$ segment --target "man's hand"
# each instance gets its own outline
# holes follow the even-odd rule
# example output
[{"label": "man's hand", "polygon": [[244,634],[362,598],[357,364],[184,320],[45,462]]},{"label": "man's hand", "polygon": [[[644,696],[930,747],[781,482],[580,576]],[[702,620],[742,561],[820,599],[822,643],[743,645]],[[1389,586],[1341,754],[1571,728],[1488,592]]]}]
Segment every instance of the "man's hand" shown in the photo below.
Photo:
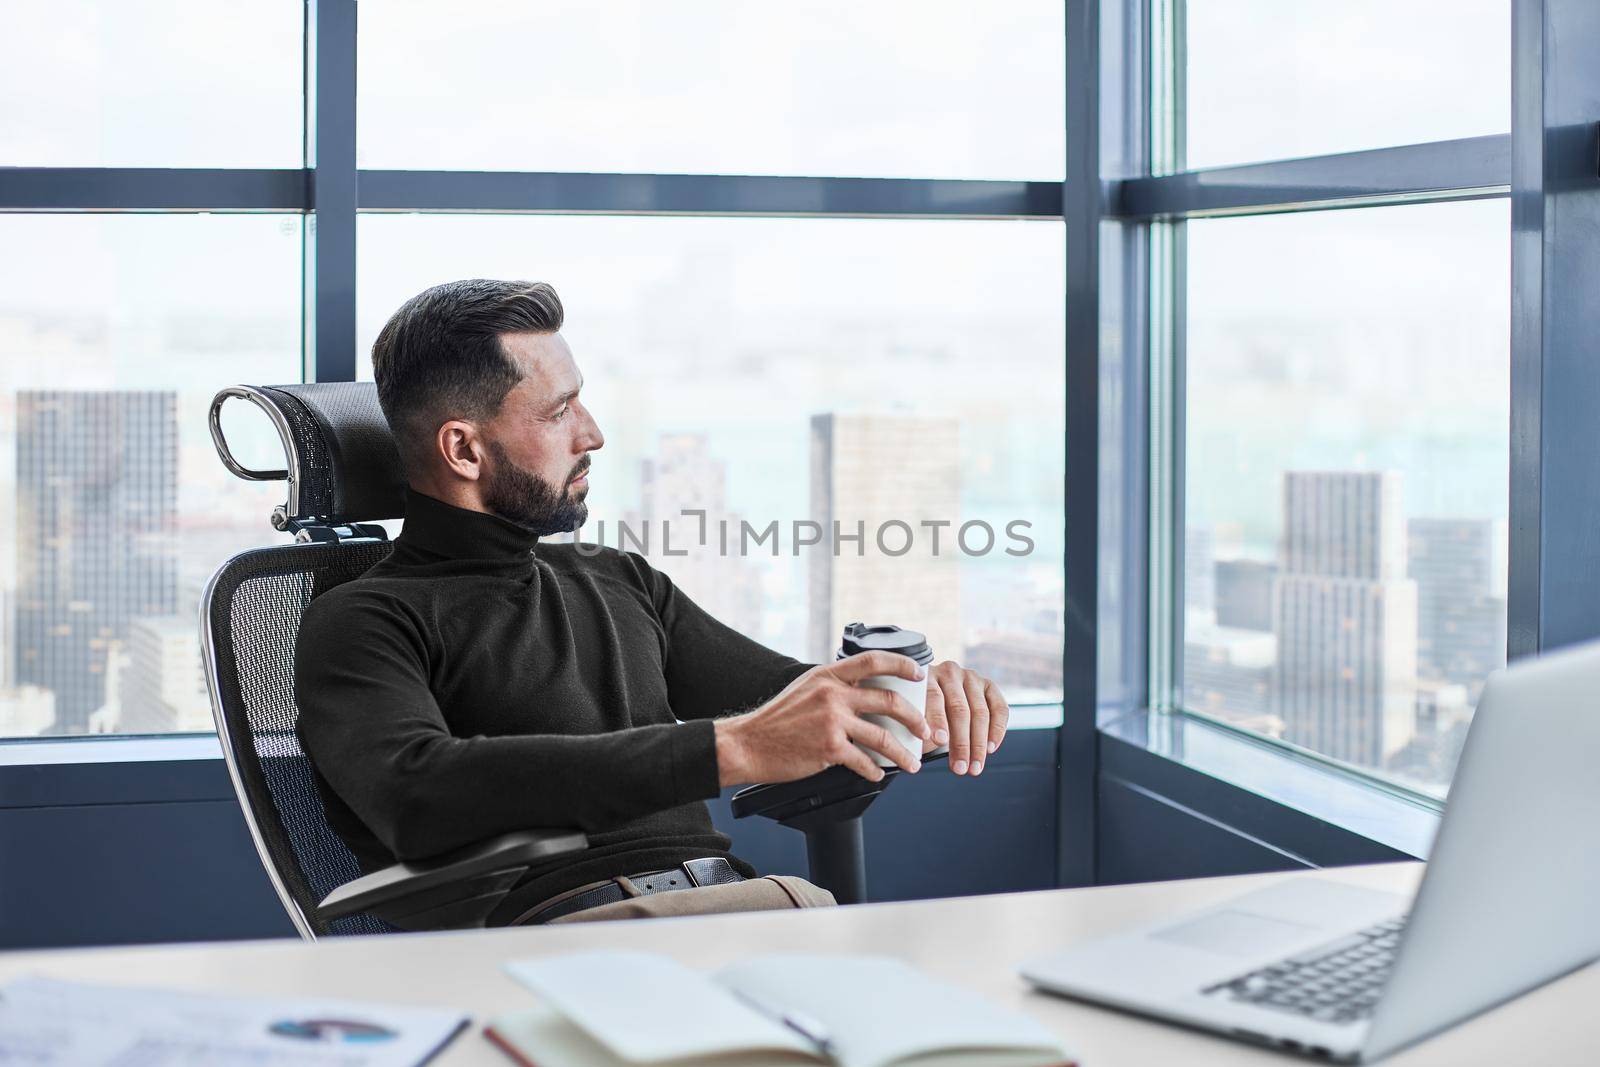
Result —
[{"label": "man's hand", "polygon": [[933,666],[927,693],[926,718],[932,730],[932,737],[924,743],[924,753],[944,744],[949,744],[949,768],[954,775],[980,775],[988,754],[997,750],[1005,735],[1009,719],[1009,708],[997,685],[992,681],[952,661],[944,661]]},{"label": "man's hand", "polygon": [[862,714],[886,715],[905,725],[913,735],[928,740],[933,734],[921,710],[889,690],[857,687],[855,682],[876,675],[893,675],[916,681],[926,670],[908,657],[885,651],[869,651],[809,670],[757,710],[715,721],[720,785],[794,781],[840,764],[872,782],[881,780],[885,772],[857,743],[889,758],[902,769],[913,774],[920,768],[920,758],[906,750],[885,727],[861,718]]}]

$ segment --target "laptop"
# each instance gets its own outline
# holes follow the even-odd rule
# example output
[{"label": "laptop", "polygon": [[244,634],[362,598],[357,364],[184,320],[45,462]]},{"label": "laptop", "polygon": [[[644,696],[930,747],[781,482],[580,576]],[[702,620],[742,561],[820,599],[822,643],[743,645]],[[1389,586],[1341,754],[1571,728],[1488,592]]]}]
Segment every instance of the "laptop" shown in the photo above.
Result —
[{"label": "laptop", "polygon": [[1600,886],[1600,641],[1525,661],[1491,676],[1480,700],[1423,880],[1414,899],[1323,879],[1297,879],[1210,907],[1029,960],[1019,968],[1024,979],[1045,990],[1335,1062],[1371,1062],[1600,958],[1600,924],[1594,917]]}]

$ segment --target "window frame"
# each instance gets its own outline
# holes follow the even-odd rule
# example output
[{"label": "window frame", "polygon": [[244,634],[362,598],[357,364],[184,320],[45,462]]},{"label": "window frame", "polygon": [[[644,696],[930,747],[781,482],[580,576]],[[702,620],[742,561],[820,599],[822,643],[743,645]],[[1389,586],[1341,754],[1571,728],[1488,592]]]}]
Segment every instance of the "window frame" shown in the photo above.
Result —
[{"label": "window frame", "polygon": [[[297,213],[303,218],[302,381],[354,382],[357,368],[356,338],[357,216],[363,213],[515,213],[915,219],[1062,220],[1062,182],[756,175],[358,169],[357,162],[357,0],[304,0],[303,68],[304,166],[298,168],[0,167],[0,212]],[[144,735],[128,734],[103,737],[0,738],[0,766],[151,761],[221,757],[212,734]],[[1040,704],[1017,709],[1024,728],[1054,728],[1063,705]],[[272,535],[263,523],[263,542]]]},{"label": "window frame", "polygon": [[[1069,100],[1075,79],[1100,97],[1079,107],[1121,125],[1112,138],[1098,137],[1101,167],[1068,169],[1068,241],[1093,227],[1101,243],[1132,247],[1136,270],[1106,271],[1104,263],[1068,259],[1068,293],[1097,284],[1099,305],[1116,309],[1068,335],[1068,353],[1096,353],[1107,380],[1138,381],[1129,364],[1142,364],[1142,386],[1103,391],[1097,418],[1140,431],[1109,436],[1087,428],[1075,443],[1069,410],[1069,449],[1098,446],[1100,464],[1117,472],[1098,486],[1101,513],[1145,517],[1143,552],[1133,545],[1135,526],[1124,522],[1122,553],[1143,567],[1109,559],[1118,546],[1099,544],[1094,558],[1112,578],[1097,590],[1139,613],[1144,640],[1119,642],[1124,655],[1103,662],[1093,703],[1102,753],[1129,746],[1203,771],[1218,783],[1217,804],[1238,803],[1237,788],[1260,796],[1263,782],[1289,772],[1304,783],[1279,801],[1288,809],[1347,826],[1353,819],[1340,794],[1355,786],[1385,811],[1373,841],[1423,855],[1443,804],[1438,798],[1376,774],[1363,773],[1282,742],[1249,733],[1183,707],[1183,589],[1186,221],[1190,219],[1514,197],[1513,133],[1198,169],[1185,168],[1185,0],[1069,0],[1070,24],[1099,45],[1097,76],[1089,79],[1069,29]],[[1512,659],[1538,650],[1539,575],[1528,554],[1537,534],[1539,456],[1525,445],[1539,430],[1525,315],[1513,324],[1511,559],[1508,604],[1508,650]],[[1517,158],[1539,149],[1541,123],[1523,123],[1533,91],[1526,83],[1529,70],[1546,76],[1531,44],[1538,30],[1527,29],[1513,40]],[[1103,630],[1114,624],[1084,581],[1068,617],[1099,618]],[[1197,731],[1226,758],[1200,766],[1184,750]],[[1563,0],[1514,0],[1516,21],[1530,24],[1541,5]],[[1074,197],[1073,178],[1090,179],[1102,195]],[[1527,256],[1514,263],[1513,291],[1525,287]],[[1069,135],[1069,152],[1085,145]]]},{"label": "window frame", "polygon": [[[1093,173],[1104,193],[1077,226],[1110,224],[1123,241],[1143,247],[1144,271],[1103,272],[1099,301],[1133,310],[1120,321],[1101,315],[1126,339],[1138,340],[1151,385],[1143,394],[1131,389],[1103,403],[1101,417],[1142,426],[1150,452],[1101,487],[1101,507],[1157,516],[1146,529],[1145,572],[1109,566],[1118,598],[1144,605],[1145,659],[1114,663],[1102,674],[1097,711],[1103,753],[1129,746],[1192,767],[1182,738],[1200,732],[1211,747],[1230,753],[1223,766],[1203,767],[1215,809],[1255,800],[1252,765],[1286,764],[1305,784],[1281,810],[1349,824],[1331,795],[1354,783],[1382,802],[1394,831],[1372,838],[1421,856],[1444,804],[1438,798],[1217,722],[1158,696],[1182,691],[1182,611],[1171,612],[1182,570],[1183,470],[1183,228],[1187,219],[1498,198],[1511,201],[1510,495],[1507,626],[1508,662],[1600,635],[1600,549],[1584,535],[1600,485],[1582,429],[1600,410],[1600,372],[1589,353],[1600,319],[1581,294],[1600,282],[1600,256],[1580,219],[1595,212],[1600,190],[1595,159],[1600,130],[1584,103],[1600,90],[1600,75],[1569,58],[1576,41],[1600,42],[1600,16],[1577,0],[1508,0],[1512,62],[1510,133],[1204,169],[1182,169],[1183,83],[1181,48],[1185,0],[1072,0],[1082,25],[1102,41],[1100,115],[1143,114],[1150,121],[1141,150]],[[1097,351],[1107,369],[1131,362],[1099,333],[1087,330],[1068,339],[1070,352]],[[1069,260],[1069,289],[1088,282],[1089,267]],[[1101,560],[1116,546],[1100,545]]]},{"label": "window frame", "polygon": [[1511,195],[1511,133],[1195,170],[1185,169],[1186,75],[1185,33],[1187,0],[1158,0],[1151,12],[1151,173],[1122,184],[1118,204],[1125,217],[1148,223],[1152,248],[1151,408],[1167,415],[1152,419],[1151,495],[1153,516],[1151,567],[1151,647],[1161,652],[1150,661],[1150,709],[1203,722],[1216,729],[1295,754],[1318,773],[1330,774],[1437,812],[1443,809],[1439,797],[1378,772],[1346,766],[1280,739],[1262,738],[1187,707],[1184,698],[1184,531],[1186,527],[1185,466],[1187,220],[1198,218],[1238,217],[1507,198]]},{"label": "window frame", "polygon": [[[1580,114],[1583,95],[1600,91],[1600,70],[1584,70],[1575,39],[1600,43],[1600,23],[1580,0],[1512,0],[1512,133],[1206,169],[1182,169],[1182,77],[1171,42],[1182,42],[1183,0],[1066,0],[1066,163],[1065,182],[767,176],[360,170],[355,166],[356,0],[305,0],[305,167],[296,169],[0,168],[0,211],[292,211],[305,217],[304,378],[320,382],[355,378],[356,214],[366,210],[1060,219],[1065,223],[1066,499],[1064,698],[1058,752],[1059,882],[1064,886],[1096,883],[1097,799],[1104,752],[1121,774],[1140,763],[1195,771],[1207,790],[1254,796],[1265,788],[1238,767],[1270,761],[1305,785],[1277,806],[1344,826],[1353,816],[1323,799],[1350,786],[1395,813],[1394,847],[1414,853],[1437,821],[1438,801],[1411,796],[1149,699],[1181,682],[1181,612],[1162,620],[1182,564],[1181,495],[1182,403],[1182,233],[1187,218],[1509,196],[1512,202],[1511,505],[1507,652],[1514,659],[1600,632],[1592,604],[1600,602],[1600,548],[1583,542],[1582,501],[1600,499],[1600,471],[1545,460],[1588,440],[1600,368],[1580,356],[1595,334],[1576,294],[1600,285],[1600,254],[1552,206],[1562,196],[1595,195],[1594,123]],[[155,759],[164,739],[75,739],[39,745],[53,763],[71,762],[68,746],[94,747],[94,760]],[[1234,766],[1200,765],[1185,751],[1193,730],[1240,756]],[[1157,130],[1150,105],[1158,93],[1165,120]],[[0,741],[7,763],[24,746]],[[1558,35],[1567,52],[1544,49]]]}]

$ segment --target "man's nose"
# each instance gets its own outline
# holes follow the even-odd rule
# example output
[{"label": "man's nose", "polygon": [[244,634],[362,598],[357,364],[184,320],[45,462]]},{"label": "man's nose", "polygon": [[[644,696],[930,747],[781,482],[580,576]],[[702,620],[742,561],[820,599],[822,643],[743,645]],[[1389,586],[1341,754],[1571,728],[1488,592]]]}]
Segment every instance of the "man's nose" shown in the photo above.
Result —
[{"label": "man's nose", "polygon": [[585,410],[583,414],[584,418],[582,441],[582,448],[586,451],[598,450],[604,445],[605,439],[593,417]]}]

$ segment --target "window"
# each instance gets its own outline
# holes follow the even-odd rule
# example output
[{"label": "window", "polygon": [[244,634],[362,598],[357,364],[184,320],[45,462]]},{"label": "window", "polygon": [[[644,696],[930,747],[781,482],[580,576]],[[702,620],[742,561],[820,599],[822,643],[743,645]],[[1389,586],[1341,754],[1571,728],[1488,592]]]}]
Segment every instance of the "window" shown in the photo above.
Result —
[{"label": "window", "polygon": [[[1511,447],[1510,212],[1503,135],[1510,127],[1510,12],[1507,0],[1358,0],[1332,8],[1232,0],[1171,0],[1157,7],[1147,40],[1151,70],[1150,177],[1138,178],[1127,225],[1148,226],[1147,299],[1150,359],[1149,474],[1148,707],[1233,741],[1241,767],[1264,744],[1303,769],[1308,756],[1344,777],[1424,801],[1444,796],[1487,674],[1506,663]],[[1388,148],[1353,162],[1334,154]]]},{"label": "window", "polygon": [[1343,0],[1337,5],[1285,3],[1280,0],[1192,0],[1186,4],[1185,72],[1186,163],[1191,169],[1502,133],[1510,130],[1510,0]]},{"label": "window", "polygon": [[[830,659],[842,624],[860,617],[926,630],[938,657],[958,659],[996,677],[1014,703],[1060,702],[1063,502],[1062,232],[1059,222],[412,215],[365,215],[360,222],[362,376],[370,376],[370,342],[398,304],[433,283],[473,274],[544,279],[556,284],[568,311],[564,331],[586,376],[586,401],[608,439],[595,461],[585,539],[639,551],[643,532],[646,555],[723,621],[784,652],[813,661]],[[820,523],[822,544],[798,545],[817,534],[792,525],[798,519]],[[848,538],[863,524],[865,541],[832,543],[834,521]],[[684,508],[707,510],[706,538]],[[758,533],[777,523],[772,540],[742,536],[744,523]]]},{"label": "window", "polygon": [[[927,628],[942,655],[984,665],[1022,703],[1061,700],[1062,228],[1048,201],[1063,172],[1063,6],[1038,0],[1007,0],[983,20],[909,4],[771,9],[722,3],[587,5],[432,4],[278,0],[71,0],[16,12],[0,45],[0,227],[0,738],[208,731],[212,722],[196,645],[197,602],[206,579],[232,553],[279,539],[266,520],[283,486],[239,481],[225,472],[207,435],[207,404],[220,386],[366,375],[372,335],[401,300],[444,278],[492,274],[549,278],[572,308],[569,328],[610,434],[596,479],[595,538],[631,548],[656,531],[647,553],[725,620],[794,655],[819,658],[856,613]],[[737,558],[668,556],[661,535],[704,485],[709,514],[750,523]],[[276,436],[246,404],[223,410],[230,445],[247,467],[281,467]],[[616,172],[673,175],[674,210],[752,212],[741,217],[645,217]],[[551,183],[508,181],[491,170],[575,172],[560,189],[584,188],[592,215],[541,202]],[[335,144],[304,145],[311,102],[324,139],[355,126],[361,167],[399,172],[357,181]],[[327,196],[314,209],[295,171],[315,172],[372,203]],[[843,457],[872,448],[896,455],[896,466],[865,467]],[[810,217],[819,203],[889,218]],[[715,179],[717,174],[796,176],[805,181]],[[866,187],[835,176],[903,177]],[[143,168],[190,170],[173,181]],[[996,370],[1029,377],[1020,391]]]},{"label": "window", "polygon": [[1509,412],[1509,204],[1505,199],[1189,221],[1187,280],[1183,703],[1191,709],[1435,792],[1446,788],[1485,677],[1505,661]]},{"label": "window", "polygon": [[303,4],[287,0],[137,0],[53,0],[49,3],[8,3],[0,36],[0,166],[259,167],[300,167],[302,157],[302,68]]},{"label": "window", "polygon": [[479,0],[441,7],[426,0],[389,0],[361,7],[359,159],[368,168],[815,175],[1061,180],[1064,168],[1064,5],[1046,0],[1005,0],[985,5],[980,19],[965,5],[827,0],[799,5],[743,4],[706,0],[502,4]]},{"label": "window", "polygon": [[[224,384],[300,380],[300,218],[281,215],[21,215],[0,216],[0,470],[0,738],[87,733],[158,733],[211,730],[211,714],[199,654],[197,603],[205,581],[225,557],[275,539],[266,517],[281,498],[281,486],[237,481],[221,467],[210,444],[206,416],[211,396]],[[226,427],[248,464],[281,466],[276,438],[260,419]]]},{"label": "window", "polygon": [[[1225,776],[1230,752],[1268,753],[1275,774],[1310,786],[1259,793],[1298,804],[1331,777],[1374,802],[1443,793],[1483,675],[1506,654],[1590,635],[1579,507],[1585,418],[1583,376],[1582,241],[1551,239],[1581,224],[1594,154],[1553,124],[1587,91],[1559,48],[1525,57],[1518,122],[1543,109],[1542,175],[1517,194],[1546,205],[1544,267],[1516,279],[1541,350],[1517,349],[1515,404],[1508,375],[1510,0],[1191,0],[763,5],[720,0],[512,3],[324,0],[66,0],[8,10],[0,69],[0,739],[58,732],[206,730],[191,623],[200,583],[228,553],[274,539],[265,519],[282,488],[231,479],[205,439],[204,404],[223,383],[365,376],[372,336],[400,301],[438,280],[481,274],[549,278],[567,299],[571,338],[606,429],[588,534],[647,554],[718,614],[780,649],[825,656],[844,611],[893,613],[918,589],[915,622],[1021,700],[1064,701],[1059,841],[1092,841],[1098,719],[1112,739]],[[797,520],[880,525],[889,519],[982,521],[997,537],[985,553],[944,537],[945,560],[889,555],[879,543],[798,546]],[[780,548],[669,558],[661,529],[688,507],[782,534]],[[247,405],[230,405],[229,441],[249,466],[278,467],[277,442]],[[839,460],[894,449],[908,479]],[[1061,866],[1093,879],[1095,848],[1061,848]],[[1027,522],[1028,551],[1011,555],[1010,522]]]}]

